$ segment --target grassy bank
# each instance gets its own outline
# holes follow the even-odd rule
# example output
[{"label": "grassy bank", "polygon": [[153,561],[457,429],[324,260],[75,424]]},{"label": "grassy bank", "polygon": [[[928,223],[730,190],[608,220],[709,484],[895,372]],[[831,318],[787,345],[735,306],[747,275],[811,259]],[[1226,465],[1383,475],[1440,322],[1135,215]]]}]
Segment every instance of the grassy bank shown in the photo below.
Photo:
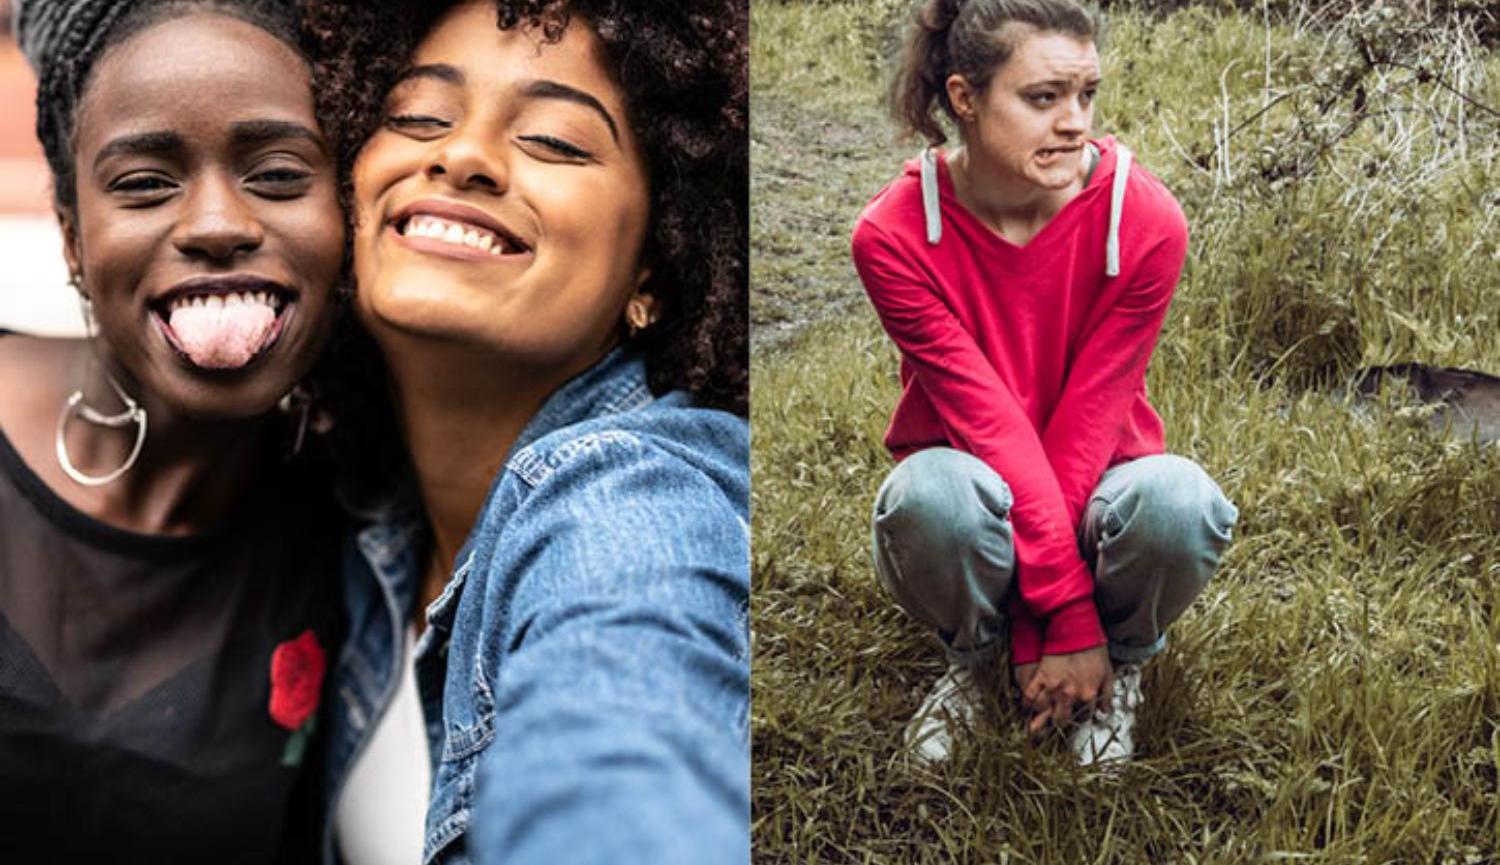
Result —
[{"label": "grassy bank", "polygon": [[1029,742],[1004,704],[950,766],[936,772],[908,766],[898,751],[899,730],[943,665],[929,638],[882,595],[868,560],[868,509],[889,464],[879,440],[897,395],[895,358],[848,265],[847,234],[862,204],[917,146],[896,141],[877,104],[896,3],[761,4],[754,7],[753,319],[757,328],[754,388],[754,835],[758,862],[1493,862],[1500,831],[1500,624],[1500,449],[1444,440],[1389,392],[1384,403],[1356,412],[1334,392],[1357,366],[1410,360],[1500,371],[1500,127],[1486,108],[1500,105],[1500,59],[1411,15],[1287,19],[1196,7],[1161,18],[1118,9],[1109,21],[1098,128],[1123,139],[1182,202],[1193,236],[1188,264],[1148,380],[1172,449],[1204,464],[1243,511],[1236,538],[1216,580],[1172,632],[1170,649],[1147,668],[1142,757],[1118,777],[1077,770],[1055,738]]}]

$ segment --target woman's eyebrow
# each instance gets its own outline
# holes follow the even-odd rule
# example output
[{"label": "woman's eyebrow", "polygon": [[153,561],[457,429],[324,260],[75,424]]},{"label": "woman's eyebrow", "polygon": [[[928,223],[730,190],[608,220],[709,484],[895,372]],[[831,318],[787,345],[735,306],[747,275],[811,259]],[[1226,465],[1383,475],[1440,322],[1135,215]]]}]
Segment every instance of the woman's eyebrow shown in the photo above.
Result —
[{"label": "woman's eyebrow", "polygon": [[425,64],[408,68],[395,82],[398,85],[412,79],[423,78],[433,79],[447,83],[461,86],[466,83],[466,78],[462,71],[456,67],[449,64]]},{"label": "woman's eyebrow", "polygon": [[588,93],[557,81],[546,79],[537,79],[527,84],[521,91],[523,95],[533,98],[556,99],[567,101],[586,106],[598,113],[607,125],[614,140],[618,145],[619,139],[617,123],[600,101]]},{"label": "woman's eyebrow", "polygon": [[[532,98],[558,99],[582,105],[596,111],[609,128],[612,137],[618,144],[619,138],[618,125],[614,118],[599,100],[587,92],[555,80],[537,79],[526,84],[521,90],[522,95]],[[412,67],[402,74],[396,83],[399,84],[409,80],[421,78],[433,79],[447,83],[462,86],[468,81],[461,69],[448,64],[427,64]]]},{"label": "woman's eyebrow", "polygon": [[160,155],[181,152],[184,146],[181,137],[174,132],[164,131],[150,131],[119,136],[106,143],[95,156],[94,163],[96,167],[106,159],[120,155]]},{"label": "woman's eyebrow", "polygon": [[[1044,86],[1062,89],[1066,89],[1075,85],[1079,81],[1077,77],[1070,78],[1054,78],[1029,82],[1023,86],[1027,88]],[[1098,76],[1093,76],[1083,81],[1082,87],[1096,87],[1100,85],[1102,79]]]},{"label": "woman's eyebrow", "polygon": [[240,144],[258,145],[285,139],[305,139],[323,148],[324,140],[316,131],[302,124],[290,121],[263,119],[235,122],[231,127],[232,137],[235,143]]}]

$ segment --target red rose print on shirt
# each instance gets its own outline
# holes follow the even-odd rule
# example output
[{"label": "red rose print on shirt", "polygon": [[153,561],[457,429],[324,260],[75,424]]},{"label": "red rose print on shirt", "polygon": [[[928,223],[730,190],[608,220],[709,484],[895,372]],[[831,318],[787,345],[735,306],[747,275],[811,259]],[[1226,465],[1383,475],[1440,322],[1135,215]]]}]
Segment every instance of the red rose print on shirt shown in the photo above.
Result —
[{"label": "red rose print on shirt", "polygon": [[271,690],[269,714],[276,723],[286,729],[297,731],[317,708],[326,664],[324,652],[312,630],[308,629],[295,638],[282,643],[274,650],[271,661]]}]

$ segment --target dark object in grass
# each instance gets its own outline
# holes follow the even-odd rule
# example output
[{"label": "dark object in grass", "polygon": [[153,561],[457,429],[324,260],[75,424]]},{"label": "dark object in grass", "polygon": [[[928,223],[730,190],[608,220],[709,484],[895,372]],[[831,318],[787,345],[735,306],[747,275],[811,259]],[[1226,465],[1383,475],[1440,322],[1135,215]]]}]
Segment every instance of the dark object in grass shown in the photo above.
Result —
[{"label": "dark object in grass", "polygon": [[1429,366],[1421,363],[1406,363],[1388,366],[1364,368],[1355,373],[1352,393],[1358,398],[1366,399],[1378,396],[1388,379],[1404,383],[1420,403],[1439,405],[1428,419],[1434,428],[1447,431],[1450,437],[1463,440],[1475,437],[1484,444],[1500,441],[1500,378],[1480,371]]}]

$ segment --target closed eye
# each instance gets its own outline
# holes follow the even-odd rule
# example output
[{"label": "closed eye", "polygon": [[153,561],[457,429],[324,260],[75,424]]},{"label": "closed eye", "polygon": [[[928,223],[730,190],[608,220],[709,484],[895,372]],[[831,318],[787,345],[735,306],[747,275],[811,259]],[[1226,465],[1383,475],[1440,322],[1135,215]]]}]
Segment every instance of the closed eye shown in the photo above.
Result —
[{"label": "closed eye", "polygon": [[565,158],[579,161],[591,159],[594,154],[564,140],[546,135],[529,135],[520,136],[520,140],[537,144]]},{"label": "closed eye", "polygon": [[442,131],[453,128],[453,122],[432,115],[412,114],[399,114],[386,117],[386,125],[394,130],[413,133]]}]

